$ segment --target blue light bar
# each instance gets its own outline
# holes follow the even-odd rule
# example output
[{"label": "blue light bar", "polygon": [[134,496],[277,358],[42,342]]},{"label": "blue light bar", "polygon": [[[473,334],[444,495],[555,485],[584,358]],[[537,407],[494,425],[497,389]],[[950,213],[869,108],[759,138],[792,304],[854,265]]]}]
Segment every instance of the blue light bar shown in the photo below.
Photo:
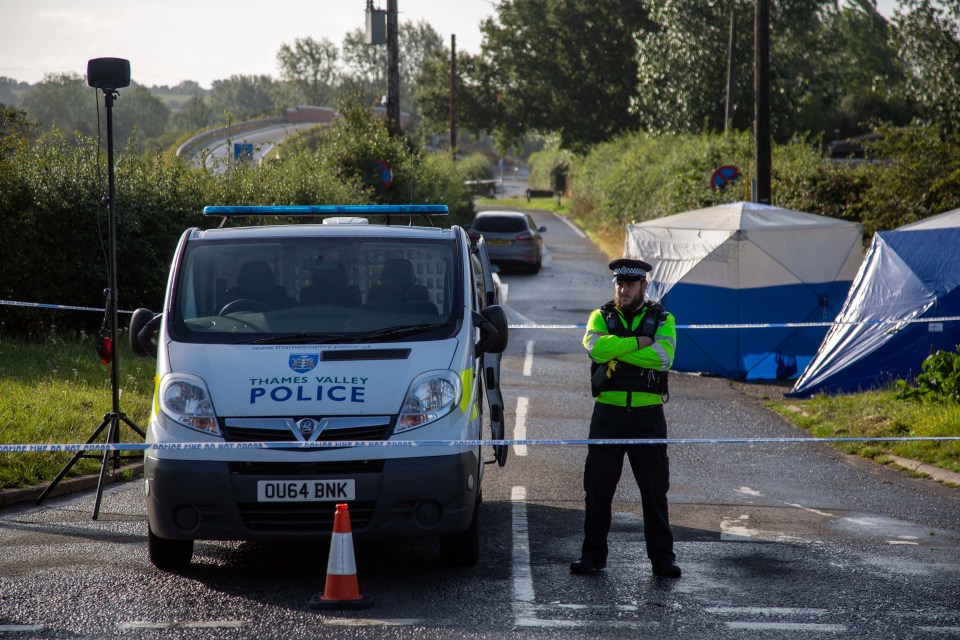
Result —
[{"label": "blue light bar", "polygon": [[448,205],[312,205],[306,206],[292,205],[290,206],[206,206],[203,210],[203,216],[262,216],[266,215],[287,216],[345,216],[368,215],[448,215]]}]

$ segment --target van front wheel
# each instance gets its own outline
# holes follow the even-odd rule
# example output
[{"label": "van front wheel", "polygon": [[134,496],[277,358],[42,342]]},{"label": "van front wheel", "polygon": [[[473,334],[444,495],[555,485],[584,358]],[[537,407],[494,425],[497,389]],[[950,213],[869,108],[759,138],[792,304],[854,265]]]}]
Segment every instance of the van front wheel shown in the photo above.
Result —
[{"label": "van front wheel", "polygon": [[464,532],[447,536],[441,537],[441,553],[445,564],[452,566],[474,566],[478,563],[480,554],[480,508],[482,501],[482,496],[478,490],[474,507],[472,520],[469,526]]},{"label": "van front wheel", "polygon": [[150,559],[153,565],[161,569],[176,569],[186,567],[190,562],[192,557],[194,544],[193,540],[166,539],[158,537],[148,526],[148,551]]}]

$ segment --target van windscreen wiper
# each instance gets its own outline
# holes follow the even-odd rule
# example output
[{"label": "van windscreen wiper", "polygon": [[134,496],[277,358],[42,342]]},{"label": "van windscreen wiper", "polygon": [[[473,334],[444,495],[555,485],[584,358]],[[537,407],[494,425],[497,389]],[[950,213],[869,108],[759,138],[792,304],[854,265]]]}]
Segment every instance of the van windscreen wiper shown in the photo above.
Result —
[{"label": "van windscreen wiper", "polygon": [[302,332],[277,335],[245,341],[241,344],[324,344],[354,342],[372,342],[411,335],[449,326],[448,323],[421,323],[419,324],[393,326],[361,334],[346,334],[340,333],[334,334],[324,333]]},{"label": "van windscreen wiper", "polygon": [[450,326],[445,322],[440,323],[421,323],[417,324],[393,326],[361,334],[343,335],[330,340],[327,342],[371,342],[407,336]]}]

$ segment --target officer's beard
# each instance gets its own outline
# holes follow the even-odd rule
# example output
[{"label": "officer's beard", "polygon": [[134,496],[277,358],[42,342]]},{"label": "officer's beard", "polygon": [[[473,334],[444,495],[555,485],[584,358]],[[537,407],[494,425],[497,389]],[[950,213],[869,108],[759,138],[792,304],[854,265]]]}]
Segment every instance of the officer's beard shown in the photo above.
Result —
[{"label": "officer's beard", "polygon": [[632,298],[628,299],[621,295],[621,293],[618,289],[615,293],[615,304],[620,311],[626,315],[632,316],[637,314],[642,308],[645,302],[645,299],[642,293]]}]

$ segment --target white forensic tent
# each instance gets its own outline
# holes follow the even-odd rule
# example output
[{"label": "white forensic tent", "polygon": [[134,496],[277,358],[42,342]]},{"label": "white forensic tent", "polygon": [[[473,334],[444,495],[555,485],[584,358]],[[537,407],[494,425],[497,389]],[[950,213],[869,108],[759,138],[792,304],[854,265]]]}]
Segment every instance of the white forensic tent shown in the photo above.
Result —
[{"label": "white forensic tent", "polygon": [[[862,258],[862,226],[857,223],[755,203],[741,202],[696,210],[627,226],[625,256],[646,260],[653,265],[648,295],[674,314],[678,327],[678,346],[673,370],[710,373],[738,379],[784,379],[794,377],[810,362],[827,331],[827,326],[785,327],[786,323],[829,323],[837,315]],[[688,325],[737,325],[741,324],[764,325],[760,327],[699,329]]]}]

